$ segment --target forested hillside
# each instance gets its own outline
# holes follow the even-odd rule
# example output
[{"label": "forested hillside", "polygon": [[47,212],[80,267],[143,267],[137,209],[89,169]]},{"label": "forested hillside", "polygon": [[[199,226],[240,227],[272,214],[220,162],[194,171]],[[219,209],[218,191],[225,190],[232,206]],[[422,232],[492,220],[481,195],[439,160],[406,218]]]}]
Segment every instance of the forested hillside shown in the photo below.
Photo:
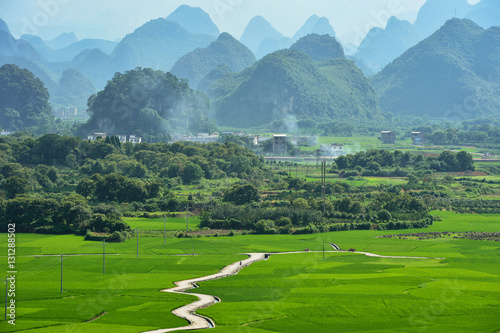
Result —
[{"label": "forested hillside", "polygon": [[15,65],[3,65],[0,69],[0,124],[3,128],[11,131],[26,130],[30,130],[36,133],[46,133],[53,129],[54,125],[54,120],[49,103],[49,93],[41,80],[35,77],[32,73],[25,69],[21,69]]},{"label": "forested hillside", "polygon": [[219,66],[224,65],[228,66],[232,72],[238,72],[252,65],[256,62],[255,57],[249,49],[227,33],[222,33],[215,42],[211,43],[207,48],[199,48],[181,57],[174,65],[171,70],[172,73],[182,79],[187,79],[189,84],[193,89],[197,89],[199,82],[208,74]]},{"label": "forested hillside", "polygon": [[80,128],[80,134],[84,136],[96,132],[101,132],[118,135],[128,135],[133,134],[146,137],[153,136],[160,141],[165,141],[167,133],[178,131],[182,132],[189,131],[196,132],[209,130],[210,123],[208,119],[208,113],[209,103],[207,97],[203,94],[192,90],[186,82],[181,81],[170,73],[139,68],[122,74],[117,73],[102,91],[90,97],[88,111],[90,115],[89,121]]},{"label": "forested hillside", "polygon": [[[377,99],[370,84],[360,71],[349,61],[342,61],[318,65],[304,53],[292,50],[281,50],[267,56],[255,65],[239,73],[230,74],[213,83],[210,87],[209,94],[213,99],[217,123],[222,125],[243,126],[247,127],[265,124],[275,120],[290,117],[318,119],[339,119],[343,118],[372,119],[380,115]],[[350,95],[362,95],[353,100]]]},{"label": "forested hillside", "polygon": [[460,120],[482,116],[499,116],[500,94],[500,28],[494,26],[486,31],[470,20],[452,19],[434,34],[406,52],[373,78],[372,82],[379,94],[381,107],[384,111],[396,114],[415,115],[426,114],[435,117],[443,117]]}]

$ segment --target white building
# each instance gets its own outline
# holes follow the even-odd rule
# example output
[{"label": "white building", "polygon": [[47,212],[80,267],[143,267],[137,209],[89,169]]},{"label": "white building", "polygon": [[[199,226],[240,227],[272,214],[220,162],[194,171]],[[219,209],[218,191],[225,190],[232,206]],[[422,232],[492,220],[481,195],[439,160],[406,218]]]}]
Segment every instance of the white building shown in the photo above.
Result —
[{"label": "white building", "polygon": [[141,143],[142,142],[142,138],[141,137],[137,137],[134,135],[130,135],[129,138],[129,142],[131,142],[133,144]]},{"label": "white building", "polygon": [[330,145],[320,145],[320,155],[323,156],[336,157],[340,156],[344,154],[344,149],[343,144],[335,144],[337,143]]}]

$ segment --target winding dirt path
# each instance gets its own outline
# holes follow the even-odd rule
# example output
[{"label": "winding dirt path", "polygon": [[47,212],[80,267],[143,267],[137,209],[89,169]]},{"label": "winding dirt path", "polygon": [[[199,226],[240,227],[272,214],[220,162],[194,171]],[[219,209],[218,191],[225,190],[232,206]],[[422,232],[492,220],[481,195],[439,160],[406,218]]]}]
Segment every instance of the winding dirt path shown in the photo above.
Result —
[{"label": "winding dirt path", "polygon": [[[400,259],[428,259],[426,260],[433,259],[446,259],[444,258],[438,258],[424,257],[404,256],[390,256],[380,255],[368,252],[355,251],[350,253],[358,253],[363,254],[369,257],[385,258]],[[349,252],[344,250],[343,250],[337,245],[332,243],[328,244],[334,249],[339,252]]]},{"label": "winding dirt path", "polygon": [[[203,309],[208,307],[220,301],[216,296],[185,292],[188,290],[193,289],[198,287],[197,283],[201,282],[219,279],[237,274],[239,271],[253,263],[267,259],[270,255],[285,254],[310,253],[319,253],[323,251],[298,251],[294,252],[270,253],[246,253],[250,258],[236,262],[225,267],[218,273],[202,277],[175,282],[176,287],[160,290],[162,292],[167,292],[171,293],[192,295],[198,297],[198,301],[189,304],[176,309],[172,311],[173,314],[188,321],[189,325],[181,327],[154,330],[143,333],[160,333],[184,330],[192,330],[213,328],[215,325],[211,319],[200,315],[196,314],[196,310]],[[370,257],[405,259],[445,259],[443,258],[413,257],[407,256],[386,256],[365,252],[351,252],[354,253],[360,253]],[[348,252],[339,248],[336,244],[330,244],[335,251],[324,251],[327,252]]]},{"label": "winding dirt path", "polygon": [[197,283],[227,277],[236,274],[242,269],[258,261],[264,260],[270,255],[265,253],[246,253],[250,258],[236,262],[225,267],[216,274],[187,280],[175,282],[176,287],[162,290],[160,292],[167,292],[179,294],[186,294],[196,296],[199,300],[190,304],[183,306],[172,311],[173,314],[179,317],[187,320],[190,324],[186,326],[166,329],[161,329],[145,332],[148,333],[159,333],[176,331],[181,330],[190,330],[211,328],[215,326],[211,319],[202,316],[195,313],[196,310],[203,309],[212,305],[219,301],[215,296],[186,292],[186,291],[197,287]]}]

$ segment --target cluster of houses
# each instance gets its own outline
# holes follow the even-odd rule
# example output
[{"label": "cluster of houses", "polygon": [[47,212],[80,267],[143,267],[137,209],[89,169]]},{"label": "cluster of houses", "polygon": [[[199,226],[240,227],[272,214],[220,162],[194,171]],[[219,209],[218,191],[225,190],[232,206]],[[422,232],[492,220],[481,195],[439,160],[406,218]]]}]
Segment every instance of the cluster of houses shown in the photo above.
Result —
[{"label": "cluster of houses", "polygon": [[[381,141],[385,144],[393,144],[397,143],[397,135],[395,132],[391,131],[382,131],[381,134]],[[421,132],[412,132],[411,136],[413,145],[423,145],[425,142],[425,134]]]},{"label": "cluster of houses", "polygon": [[[142,138],[134,135],[116,135],[116,137],[118,137],[120,143],[124,143],[129,142],[133,144],[141,143],[142,142]],[[93,141],[99,138],[106,139],[107,135],[107,133],[95,133],[92,135],[88,135],[88,140]]]},{"label": "cluster of houses", "polygon": [[[210,143],[217,142],[221,135],[232,135],[240,137],[248,137],[252,139],[254,146],[271,139],[273,143],[272,155],[276,156],[283,156],[287,154],[288,148],[288,141],[294,145],[305,145],[315,146],[317,143],[316,137],[312,136],[294,137],[290,137],[285,134],[275,134],[271,137],[267,137],[258,135],[251,135],[240,132],[222,132],[219,134],[200,133],[194,136],[188,136],[176,133],[171,133],[171,139],[170,143],[185,141],[190,142],[203,143]],[[338,157],[345,153],[343,144],[334,143],[330,145],[320,145],[319,149],[315,151],[316,156],[329,157]],[[397,134],[392,131],[382,131],[380,140],[385,144],[393,144],[397,143]],[[143,138],[133,135],[116,135],[121,143],[131,142],[133,144],[141,143]],[[412,132],[412,143],[415,145],[421,145],[425,143],[425,134],[420,132]],[[95,140],[98,138],[106,139],[107,133],[95,133],[88,136],[88,140]]]}]

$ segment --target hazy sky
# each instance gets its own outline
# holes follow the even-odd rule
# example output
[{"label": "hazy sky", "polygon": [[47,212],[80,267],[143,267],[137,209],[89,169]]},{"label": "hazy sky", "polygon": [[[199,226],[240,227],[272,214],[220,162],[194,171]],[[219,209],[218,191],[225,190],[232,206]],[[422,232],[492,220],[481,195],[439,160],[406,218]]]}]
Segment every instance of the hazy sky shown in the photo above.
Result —
[{"label": "hazy sky", "polygon": [[[250,19],[257,15],[262,15],[278,30],[286,36],[292,36],[309,17],[314,14],[327,17],[337,33],[338,37],[344,42],[358,44],[372,26],[384,26],[389,16],[395,16],[413,22],[419,9],[426,0],[139,0],[0,0],[0,18],[6,21],[15,37],[19,37],[22,33],[36,34],[47,40],[63,32],[74,31],[79,39],[88,38],[101,38],[111,40],[121,39],[149,20],[167,16],[179,6],[185,4],[195,7],[200,7],[208,13],[221,31],[229,32],[239,39]],[[469,0],[471,4],[480,0]]]}]

